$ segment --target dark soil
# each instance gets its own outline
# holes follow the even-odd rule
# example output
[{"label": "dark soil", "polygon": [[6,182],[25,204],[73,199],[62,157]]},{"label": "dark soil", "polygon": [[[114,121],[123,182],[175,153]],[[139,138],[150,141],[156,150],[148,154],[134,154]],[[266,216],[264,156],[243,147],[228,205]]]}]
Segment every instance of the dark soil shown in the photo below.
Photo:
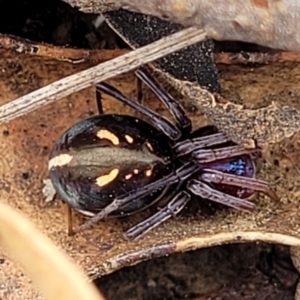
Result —
[{"label": "dark soil", "polygon": [[94,23],[98,16],[93,14],[84,14],[73,8],[61,1],[55,0],[37,1],[39,0],[14,0],[10,1],[0,0],[0,33],[6,33],[21,37],[27,38],[34,41],[48,43],[56,45],[67,45],[78,48],[107,48],[124,47],[125,45],[113,32],[105,23],[98,28],[95,27]]},{"label": "dark soil", "polygon": [[[137,265],[96,280],[96,284],[100,287],[107,299],[143,299],[147,300],[164,299],[267,299],[292,299],[295,291],[298,275],[291,262],[288,248],[274,245],[260,244],[246,244],[242,245],[229,245],[199,250],[157,259]],[[0,32],[56,45],[67,45],[80,48],[105,48],[126,47],[124,43],[104,24],[97,28],[93,25],[98,16],[80,13],[63,2],[54,0],[39,1],[35,0],[0,0]],[[238,43],[236,49],[240,50],[242,44]],[[222,45],[227,48],[228,44]]]},{"label": "dark soil", "polygon": [[227,245],[172,255],[168,257],[156,259],[120,271],[97,280],[96,284],[100,287],[107,299],[127,299],[133,300],[137,299],[150,300],[200,299],[223,300],[253,299],[265,300],[294,299],[295,288],[298,278],[298,274],[294,268],[291,261],[288,248],[265,244],[245,244],[241,245]]}]

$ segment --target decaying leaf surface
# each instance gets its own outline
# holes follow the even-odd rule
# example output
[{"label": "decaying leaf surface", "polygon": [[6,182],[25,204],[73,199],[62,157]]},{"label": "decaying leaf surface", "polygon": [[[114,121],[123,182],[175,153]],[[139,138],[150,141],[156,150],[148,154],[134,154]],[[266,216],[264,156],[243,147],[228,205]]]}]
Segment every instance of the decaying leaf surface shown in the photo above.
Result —
[{"label": "decaying leaf surface", "polygon": [[[125,266],[131,265],[150,258],[187,250],[233,242],[255,241],[259,240],[293,246],[300,246],[299,214],[299,197],[300,185],[297,167],[299,163],[299,135],[264,150],[266,160],[257,176],[269,181],[281,199],[280,203],[276,203],[263,196],[256,198],[257,212],[249,214],[227,210],[222,210],[211,216],[195,212],[167,222],[137,241],[133,242],[124,241],[122,232],[150,214],[146,211],[136,216],[120,219],[109,219],[94,226],[94,228],[72,237],[67,237],[64,205],[59,200],[45,204],[45,197],[42,193],[43,181],[48,176],[47,167],[49,152],[53,144],[64,131],[78,120],[96,112],[94,89],[90,88],[72,95],[54,104],[45,107],[1,126],[0,131],[2,135],[1,152],[1,167],[0,180],[3,200],[29,217],[35,225],[55,242],[55,244],[68,253],[91,278],[106,274]],[[2,51],[1,56],[2,72],[0,76],[1,104],[88,66],[87,64],[76,65],[35,57],[23,56],[11,57],[8,52]],[[36,299],[35,290],[19,269],[3,254],[5,262],[0,269],[1,287],[0,296],[6,299],[17,292],[30,299]],[[251,82],[242,68],[237,67],[234,71],[222,74],[223,86],[230,99],[229,92],[233,92],[236,99],[238,90],[242,100],[243,85],[247,89]],[[285,72],[291,67],[282,65],[277,69],[270,65],[263,78],[275,91],[279,91],[279,84],[286,91],[286,82],[282,80],[274,81],[273,75],[275,71],[279,78],[287,76]],[[135,81],[133,75],[124,75],[108,82],[134,97],[135,91]],[[130,113],[129,109],[104,96],[105,112]],[[260,81],[251,99],[260,99],[266,106],[268,91],[263,94],[265,86],[264,81],[259,89]],[[165,110],[149,92],[145,92],[145,102],[161,113]],[[294,97],[275,92],[271,95],[289,106],[295,106]],[[201,126],[208,123],[202,115],[192,113],[194,125]],[[286,93],[297,94],[299,88],[293,80]],[[79,224],[84,220],[79,214],[75,213],[75,223]],[[233,83],[239,86],[239,90],[231,88]],[[236,74],[240,80],[232,80]],[[299,69],[296,63],[292,68]]]},{"label": "decaying leaf surface", "polygon": [[86,61],[94,61],[100,63],[114,58],[120,55],[124,54],[128,52],[128,50],[124,49],[104,50],[100,51],[96,50],[76,49],[64,47],[65,48],[58,47],[48,44],[35,43],[35,42],[20,38],[15,37],[5,34],[0,34],[0,49],[4,49],[9,50],[13,53],[18,54],[26,54],[37,55],[43,57],[57,59],[70,62],[74,64],[79,63]]},{"label": "decaying leaf surface", "polygon": [[153,0],[149,1],[129,0],[63,0],[73,6],[79,7],[82,11],[90,13],[100,13],[109,10],[115,10],[121,8],[128,9],[133,11],[155,16],[188,26],[194,25],[204,29],[207,33],[209,37],[218,40],[235,40],[251,42],[278,49],[284,49],[292,51],[300,51],[300,47],[299,24],[298,19],[300,7],[294,0],[228,0],[224,1],[216,0],[209,1],[203,0]]},{"label": "decaying leaf surface", "polygon": [[[186,81],[179,80],[170,75],[163,74],[171,84],[177,90],[183,95],[191,100],[193,104],[207,116],[220,130],[228,135],[235,142],[251,148],[257,145],[262,147],[266,146],[270,143],[278,143],[300,131],[300,112],[298,103],[293,93],[287,90],[292,82],[295,82],[293,77],[294,73],[298,74],[299,71],[295,62],[287,66],[288,70],[278,70],[274,64],[274,72],[278,71],[285,73],[277,77],[281,83],[278,87],[284,86],[280,92],[293,99],[290,106],[286,97],[278,99],[280,95],[276,95],[273,89],[269,95],[270,101],[263,101],[267,99],[255,98],[259,103],[259,107],[253,107],[253,103],[237,104],[236,97],[224,98],[218,94],[210,93],[205,89],[196,84]],[[263,66],[253,73],[251,85],[263,83],[267,81],[264,77]],[[247,91],[250,95],[253,94],[257,97],[252,86],[249,86]],[[236,88],[234,81],[231,86],[234,96]],[[298,94],[298,88],[295,86],[295,93]],[[258,80],[256,76],[261,77],[261,81]],[[268,90],[268,84],[265,89]],[[288,84],[285,83],[288,79]]]}]

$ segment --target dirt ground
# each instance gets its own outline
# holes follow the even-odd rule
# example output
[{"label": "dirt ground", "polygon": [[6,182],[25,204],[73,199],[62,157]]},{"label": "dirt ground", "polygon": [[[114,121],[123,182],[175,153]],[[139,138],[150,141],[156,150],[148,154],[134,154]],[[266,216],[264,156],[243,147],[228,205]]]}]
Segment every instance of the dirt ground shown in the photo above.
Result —
[{"label": "dirt ground", "polygon": [[[96,280],[96,284],[108,299],[149,300],[162,299],[215,299],[240,299],[283,300],[293,299],[299,276],[291,261],[288,247],[258,243],[251,244],[228,245],[193,251],[181,254],[174,254],[168,257],[154,259],[120,271]],[[125,47],[125,43],[120,40],[105,24],[96,29],[93,23],[98,20],[98,16],[80,13],[59,1],[12,0],[10,1],[0,0],[0,33],[7,33],[37,41],[45,42],[56,45],[69,45],[80,48],[106,48]],[[244,49],[242,43],[230,44],[218,44],[218,49],[232,49],[239,50]]]}]

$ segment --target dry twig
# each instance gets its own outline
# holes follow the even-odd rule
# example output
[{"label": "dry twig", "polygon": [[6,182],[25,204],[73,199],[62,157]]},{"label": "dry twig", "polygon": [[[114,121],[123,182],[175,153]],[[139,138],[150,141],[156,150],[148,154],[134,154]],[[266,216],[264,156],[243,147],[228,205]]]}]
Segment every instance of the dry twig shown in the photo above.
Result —
[{"label": "dry twig", "polygon": [[45,87],[17,99],[0,107],[0,123],[7,122],[17,117],[21,116],[52,102],[88,87],[97,82],[100,82],[132,70],[142,65],[153,61],[166,55],[198,42],[205,40],[206,36],[203,30],[192,27],[183,30],[172,35],[163,38],[149,45],[140,48],[129,53],[116,58],[75,74],[53,83]]}]

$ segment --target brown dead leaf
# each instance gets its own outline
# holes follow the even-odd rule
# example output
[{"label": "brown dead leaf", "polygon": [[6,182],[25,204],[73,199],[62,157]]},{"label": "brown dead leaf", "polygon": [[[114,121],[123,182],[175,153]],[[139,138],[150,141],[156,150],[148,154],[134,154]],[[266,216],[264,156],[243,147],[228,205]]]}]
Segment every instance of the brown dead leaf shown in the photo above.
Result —
[{"label": "brown dead leaf", "polygon": [[[258,177],[269,181],[276,190],[281,200],[279,204],[263,196],[259,196],[255,201],[257,205],[257,212],[250,214],[228,210],[219,211],[213,217],[198,213],[180,216],[163,224],[138,241],[130,242],[124,240],[121,233],[150,213],[146,211],[136,216],[120,219],[109,219],[94,226],[94,228],[72,237],[67,237],[66,222],[63,206],[60,200],[46,204],[42,193],[43,181],[48,176],[47,167],[49,151],[56,140],[66,129],[77,121],[96,112],[94,89],[92,88],[72,95],[54,104],[46,106],[27,115],[0,126],[0,134],[2,132],[0,185],[2,189],[2,199],[7,203],[24,214],[57,245],[71,256],[91,279],[107,274],[123,267],[132,265],[144,260],[177,252],[227,243],[236,243],[250,241],[262,241],[300,247],[299,206],[299,197],[300,185],[297,169],[300,157],[297,138],[289,139],[269,149],[265,148],[267,162],[262,162]],[[23,55],[12,55],[7,51],[2,51],[0,56],[2,69],[0,76],[0,100],[2,104],[69,74],[88,67],[87,63],[74,65],[64,62]],[[6,255],[1,254],[6,260],[0,269],[1,287],[0,298],[13,297],[17,291],[29,299],[34,299],[36,294],[35,289]],[[268,94],[273,88],[277,96],[279,87],[273,76],[275,70],[269,65],[260,90],[258,81],[255,99],[260,99],[265,106],[268,101],[258,93],[265,90],[267,81],[270,87]],[[135,93],[135,81],[133,75],[126,74],[108,82],[133,97]],[[237,67],[233,73],[223,74],[223,86],[226,91],[238,92],[232,86],[231,76],[239,73],[244,80],[240,87],[240,92],[252,82],[243,68]],[[104,96],[104,107],[106,112],[129,113],[129,109]],[[151,93],[147,92],[145,103],[161,113],[165,111]],[[200,127],[208,121],[200,114],[192,114],[194,125]],[[285,90],[286,81],[282,81],[282,91],[298,92],[296,83]],[[286,105],[294,106],[293,98],[283,95],[282,99]],[[275,74],[279,77],[288,75],[278,67]],[[75,214],[75,223],[80,224],[84,220],[79,214]],[[287,172],[285,165],[288,159],[291,166]],[[285,164],[281,164],[284,157]]]},{"label": "brown dead leaf", "polygon": [[[298,103],[295,99],[299,93],[299,89],[293,77],[294,75],[299,76],[300,71],[298,63],[293,62],[285,66],[282,64],[278,65],[264,66],[257,68],[246,69],[249,73],[249,82],[248,86],[243,86],[243,78],[248,78],[243,69],[239,71],[245,74],[240,78],[236,75],[237,87],[235,81],[230,82],[230,91],[234,96],[222,96],[218,94],[208,92],[207,90],[192,82],[179,80],[168,74],[164,73],[163,75],[173,87],[186,97],[201,111],[223,132],[231,138],[235,142],[251,148],[256,146],[265,147],[271,144],[282,142],[286,138],[288,138],[299,132],[300,124],[300,112]],[[237,103],[241,96],[237,94],[237,89],[242,90],[241,94],[244,98],[245,102],[241,104]],[[278,75],[273,80],[277,86],[269,82],[271,74]],[[270,94],[261,96],[257,90],[258,89]],[[256,102],[260,103],[256,107],[252,104]],[[275,94],[279,89],[281,94]],[[288,72],[290,67],[293,72]],[[290,90],[292,84],[294,89]],[[162,74],[160,70],[158,74]]]}]

